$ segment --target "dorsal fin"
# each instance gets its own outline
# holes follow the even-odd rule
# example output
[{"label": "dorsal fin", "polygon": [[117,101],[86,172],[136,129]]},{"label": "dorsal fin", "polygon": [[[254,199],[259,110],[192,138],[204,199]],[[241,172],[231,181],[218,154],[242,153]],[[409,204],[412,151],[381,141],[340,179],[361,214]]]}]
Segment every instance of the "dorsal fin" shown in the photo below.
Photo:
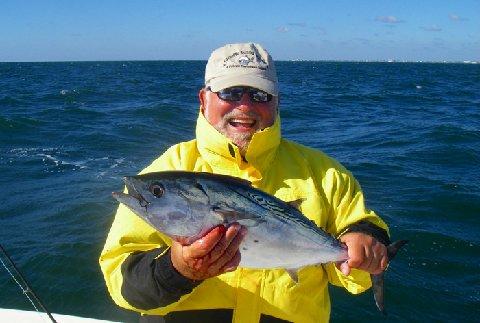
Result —
[{"label": "dorsal fin", "polygon": [[298,198],[298,199],[291,201],[285,202],[288,204],[298,210],[299,210],[301,205],[305,200],[306,202],[306,198]]}]

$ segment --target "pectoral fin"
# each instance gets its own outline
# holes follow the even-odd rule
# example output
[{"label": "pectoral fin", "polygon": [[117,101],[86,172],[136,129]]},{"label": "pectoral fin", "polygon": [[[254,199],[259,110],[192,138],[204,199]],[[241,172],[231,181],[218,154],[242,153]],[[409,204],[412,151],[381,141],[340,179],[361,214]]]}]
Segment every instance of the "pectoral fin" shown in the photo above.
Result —
[{"label": "pectoral fin", "polygon": [[262,218],[253,214],[239,211],[233,209],[223,205],[216,205],[211,208],[212,212],[217,216],[220,217],[221,221],[226,224],[237,222],[244,226],[249,227],[253,227],[258,225],[266,221],[262,219]]}]

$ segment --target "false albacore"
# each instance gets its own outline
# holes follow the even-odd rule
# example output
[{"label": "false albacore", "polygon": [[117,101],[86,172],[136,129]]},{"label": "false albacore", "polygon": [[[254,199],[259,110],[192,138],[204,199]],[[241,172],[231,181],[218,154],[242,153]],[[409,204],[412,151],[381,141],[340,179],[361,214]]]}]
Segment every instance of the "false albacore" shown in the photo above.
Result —
[{"label": "false albacore", "polygon": [[[320,228],[307,218],[295,207],[273,196],[254,188],[248,181],[230,176],[206,173],[179,171],[164,171],[123,178],[129,193],[114,192],[113,196],[157,230],[182,243],[191,243],[218,225],[228,226],[233,223],[238,223],[246,227],[248,232],[242,243],[240,267],[264,269],[285,268],[292,278],[297,282],[297,270],[305,266],[333,262],[346,261],[348,257],[347,249],[342,243]],[[377,307],[384,313],[383,298],[383,274],[372,276]],[[398,241],[388,247],[390,260],[405,241]]]}]

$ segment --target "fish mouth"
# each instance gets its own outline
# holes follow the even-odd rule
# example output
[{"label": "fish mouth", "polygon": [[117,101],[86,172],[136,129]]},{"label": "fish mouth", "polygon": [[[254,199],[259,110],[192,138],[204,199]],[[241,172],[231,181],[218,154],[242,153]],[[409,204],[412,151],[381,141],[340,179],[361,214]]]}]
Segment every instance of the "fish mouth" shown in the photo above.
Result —
[{"label": "fish mouth", "polygon": [[137,189],[135,183],[135,179],[134,179],[130,177],[124,177],[123,180],[125,184],[128,191],[128,194],[117,192],[113,192],[114,196],[128,196],[137,200],[140,206],[146,208],[150,203],[144,197]]}]

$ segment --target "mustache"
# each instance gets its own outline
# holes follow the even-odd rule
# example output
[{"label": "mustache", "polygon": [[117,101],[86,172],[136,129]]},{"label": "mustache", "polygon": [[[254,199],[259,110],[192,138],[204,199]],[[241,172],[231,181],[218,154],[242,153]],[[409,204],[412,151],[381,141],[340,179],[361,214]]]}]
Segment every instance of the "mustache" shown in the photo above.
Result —
[{"label": "mustache", "polygon": [[258,123],[260,120],[260,116],[254,112],[247,112],[247,113],[236,111],[232,111],[227,113],[223,116],[223,118],[226,122],[227,121],[231,119],[242,118],[247,118],[255,120]]}]

